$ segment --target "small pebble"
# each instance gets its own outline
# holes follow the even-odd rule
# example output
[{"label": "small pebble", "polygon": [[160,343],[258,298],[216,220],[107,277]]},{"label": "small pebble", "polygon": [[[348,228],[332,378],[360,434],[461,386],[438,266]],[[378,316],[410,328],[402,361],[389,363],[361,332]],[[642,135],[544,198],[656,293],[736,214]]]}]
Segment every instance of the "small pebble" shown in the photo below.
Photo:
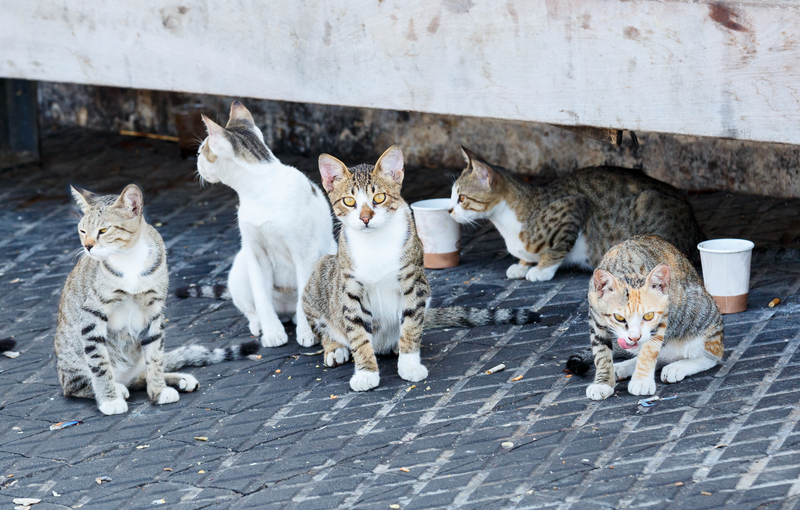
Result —
[{"label": "small pebble", "polygon": [[502,441],[501,446],[503,449],[511,449],[514,447],[514,443],[512,442],[503,442]]}]

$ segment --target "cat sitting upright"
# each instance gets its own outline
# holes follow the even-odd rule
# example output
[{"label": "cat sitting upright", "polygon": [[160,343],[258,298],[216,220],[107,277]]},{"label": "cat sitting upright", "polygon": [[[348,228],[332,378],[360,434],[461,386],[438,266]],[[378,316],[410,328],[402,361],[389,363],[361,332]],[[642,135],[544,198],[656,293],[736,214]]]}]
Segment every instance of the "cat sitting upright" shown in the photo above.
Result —
[{"label": "cat sitting upright", "polygon": [[61,295],[54,345],[57,358],[57,372],[65,396],[95,398],[100,411],[107,415],[127,412],[128,389],[146,389],[152,401],[159,404],[178,402],[179,396],[174,387],[186,392],[194,391],[199,383],[191,374],[169,372],[188,365],[203,365],[241,358],[258,350],[258,342],[211,350],[198,345],[186,346],[164,353],[164,305],[168,288],[168,275],[165,246],[159,233],[143,219],[143,192],[132,183],[119,195],[99,196],[73,186],[72,195],[84,214],[78,226],[84,255],[70,272]]},{"label": "cat sitting upright", "polygon": [[242,246],[231,267],[227,288],[204,286],[181,288],[176,292],[179,297],[199,296],[204,297],[232,298],[235,305],[248,319],[251,333],[255,336],[261,335],[262,345],[272,347],[284,345],[289,340],[278,314],[292,318],[296,323],[297,342],[306,348],[318,342],[309,325],[302,307],[302,293],[315,262],[322,256],[336,252],[330,209],[323,192],[296,168],[281,163],[264,143],[263,136],[248,110],[239,101],[233,101],[225,129],[203,116],[209,135],[201,144],[198,155],[198,172],[204,180],[213,183],[222,182],[235,190],[239,198],[238,220]]},{"label": "cat sitting upright", "polygon": [[611,247],[635,235],[655,234],[674,245],[692,260],[699,260],[697,245],[704,237],[690,206],[680,190],[647,176],[642,171],[612,167],[595,167],[578,170],[559,179],[544,187],[534,187],[518,180],[510,171],[490,164],[462,146],[467,166],[452,187],[450,207],[453,218],[461,224],[487,218],[494,224],[504,239],[509,253],[520,260],[506,271],[507,278],[525,278],[531,281],[551,280],[561,265],[593,269]]}]

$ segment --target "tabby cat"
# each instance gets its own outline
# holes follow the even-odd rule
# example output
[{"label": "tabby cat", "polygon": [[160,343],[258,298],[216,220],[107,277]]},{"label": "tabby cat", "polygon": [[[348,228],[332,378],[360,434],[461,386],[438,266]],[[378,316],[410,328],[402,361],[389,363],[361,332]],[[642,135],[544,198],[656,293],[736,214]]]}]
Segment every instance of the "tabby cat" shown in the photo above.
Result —
[{"label": "tabby cat", "polygon": [[[719,309],[692,265],[682,253],[669,243],[657,236],[639,236],[613,247],[603,258],[590,281],[588,297],[591,347],[596,369],[595,382],[587,387],[586,395],[595,401],[613,395],[615,382],[631,377],[627,391],[634,395],[653,395],[656,390],[654,375],[657,364],[667,364],[661,370],[661,381],[669,383],[679,382],[686,377],[713,367],[720,362],[723,354],[723,322]],[[588,370],[588,353],[578,353],[570,358],[566,367],[580,375]],[[612,346],[618,354],[632,358],[616,364],[612,363]]]},{"label": "tabby cat", "polygon": [[404,155],[398,146],[392,146],[380,157],[375,166],[364,164],[349,168],[333,156],[322,154],[319,159],[320,173],[335,214],[342,226],[337,254],[324,257],[317,262],[303,295],[304,308],[311,328],[322,339],[325,365],[334,366],[348,361],[351,351],[356,370],[349,383],[354,391],[366,391],[379,385],[379,372],[375,354],[399,353],[398,373],[401,378],[415,382],[426,378],[429,372],[420,360],[420,339],[424,327],[470,326],[507,323],[520,324],[537,321],[540,317],[534,312],[522,309],[481,310],[459,307],[427,309],[431,290],[424,271],[422,246],[417,234],[410,208],[400,195],[404,172]]},{"label": "tabby cat", "polygon": [[467,166],[452,187],[451,214],[460,224],[487,218],[494,224],[504,239],[508,250],[520,262],[508,267],[507,278],[526,278],[531,281],[550,281],[560,266],[576,266],[590,270],[597,266],[604,253],[614,245],[635,235],[655,234],[672,243],[693,260],[700,258],[696,246],[704,237],[688,202],[679,190],[647,176],[640,171],[613,167],[597,167],[578,170],[544,187],[534,187],[520,181],[510,171],[490,164],[462,146]]},{"label": "tabby cat", "polygon": [[198,381],[190,374],[170,372],[187,365],[202,365],[240,358],[258,350],[257,342],[210,351],[195,344],[163,353],[164,304],[168,288],[168,274],[165,248],[161,235],[143,219],[143,197],[140,189],[131,183],[118,195],[99,196],[75,187],[71,188],[72,195],[84,214],[78,226],[84,253],[67,278],[61,297],[54,343],[57,357],[57,372],[65,396],[95,398],[100,411],[107,415],[127,412],[128,388],[146,389],[151,400],[159,405],[179,401],[179,394],[173,387],[189,393],[198,387]]},{"label": "tabby cat", "polygon": [[281,163],[264,143],[263,136],[248,110],[239,101],[233,101],[225,129],[203,116],[209,134],[199,149],[197,170],[203,179],[213,183],[222,182],[235,190],[239,198],[238,221],[241,238],[241,249],[235,258],[229,274],[228,288],[205,286],[183,288],[176,291],[179,297],[198,296],[223,298],[232,297],[235,306],[248,318],[251,335],[261,335],[262,346],[276,347],[287,343],[288,337],[279,315],[296,323],[296,339],[299,344],[307,347],[317,342],[305,318],[300,293],[305,286],[315,262],[324,255],[336,253],[329,205],[321,190],[296,168]]}]

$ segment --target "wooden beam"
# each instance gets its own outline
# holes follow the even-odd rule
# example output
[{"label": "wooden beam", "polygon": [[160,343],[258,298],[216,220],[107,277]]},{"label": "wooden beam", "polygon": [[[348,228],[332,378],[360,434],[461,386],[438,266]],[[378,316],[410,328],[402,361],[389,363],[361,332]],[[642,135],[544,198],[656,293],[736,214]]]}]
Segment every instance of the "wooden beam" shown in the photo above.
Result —
[{"label": "wooden beam", "polygon": [[0,0],[0,76],[8,77],[178,91],[520,120],[800,144],[800,7],[797,2],[730,2],[723,5],[684,1],[547,0],[533,1],[424,0],[261,2],[250,0],[136,0]]}]

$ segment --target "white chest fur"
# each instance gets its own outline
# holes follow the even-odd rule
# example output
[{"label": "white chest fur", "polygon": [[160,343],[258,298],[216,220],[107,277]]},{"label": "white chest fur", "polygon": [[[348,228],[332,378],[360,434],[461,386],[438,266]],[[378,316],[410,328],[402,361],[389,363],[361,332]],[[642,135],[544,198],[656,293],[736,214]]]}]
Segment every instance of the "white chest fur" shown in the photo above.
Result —
[{"label": "white chest fur", "polygon": [[398,278],[401,265],[401,258],[408,231],[408,210],[398,210],[381,229],[367,234],[346,229],[348,249],[356,278],[365,286],[366,305],[372,313],[375,333],[372,340],[374,351],[381,353],[389,352],[399,342],[399,329],[403,308],[402,292]]},{"label": "white chest fur", "polygon": [[108,265],[117,273],[122,275],[117,283],[119,288],[130,294],[136,294],[148,290],[144,281],[145,279],[142,275],[155,262],[148,257],[152,248],[144,239],[140,239],[134,247],[119,254],[110,256],[107,260]]},{"label": "white chest fur", "polygon": [[518,221],[515,213],[504,200],[492,209],[490,219],[502,236],[506,243],[507,249],[510,254],[522,260],[529,262],[538,262],[539,258],[538,254],[529,253],[526,249],[520,237],[523,225]]}]

